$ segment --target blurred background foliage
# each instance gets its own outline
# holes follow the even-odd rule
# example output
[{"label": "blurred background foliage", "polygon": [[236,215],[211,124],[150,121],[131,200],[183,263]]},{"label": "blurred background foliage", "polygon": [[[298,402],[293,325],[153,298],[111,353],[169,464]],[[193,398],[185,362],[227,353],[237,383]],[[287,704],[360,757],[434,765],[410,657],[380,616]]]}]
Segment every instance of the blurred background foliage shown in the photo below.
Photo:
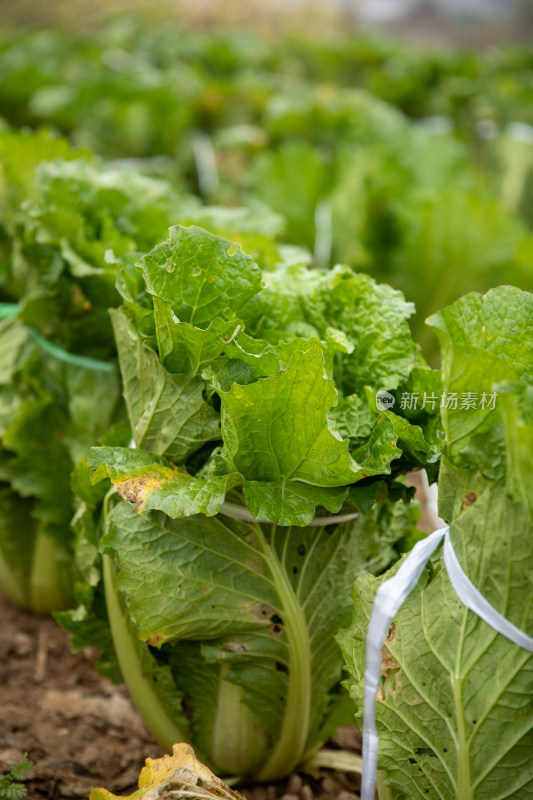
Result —
[{"label": "blurred background foliage", "polygon": [[246,208],[260,216],[272,210],[283,220],[276,236],[311,251],[313,264],[325,267],[341,261],[402,289],[418,308],[412,327],[427,356],[433,359],[435,342],[422,320],[468,290],[485,290],[504,281],[529,289],[533,284],[533,177],[533,49],[526,43],[532,17],[527,3],[501,4],[445,0],[381,0],[322,4],[305,2],[175,2],[59,0],[46,4],[21,0],[16,4],[1,2],[3,26],[0,35],[0,112],[6,128],[47,128],[69,138],[73,145],[95,152],[114,170],[134,168],[149,177],[167,180],[173,192],[200,197],[204,204]]}]

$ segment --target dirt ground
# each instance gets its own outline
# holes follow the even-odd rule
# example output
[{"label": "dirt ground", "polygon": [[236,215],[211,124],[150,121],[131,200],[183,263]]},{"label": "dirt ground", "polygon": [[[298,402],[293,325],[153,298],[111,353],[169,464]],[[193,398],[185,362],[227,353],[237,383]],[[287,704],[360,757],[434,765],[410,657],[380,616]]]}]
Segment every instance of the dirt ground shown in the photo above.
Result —
[{"label": "dirt ground", "polygon": [[[51,619],[34,617],[14,607],[0,595],[0,774],[8,771],[11,763],[20,761],[25,750],[33,764],[27,783],[28,800],[87,800],[91,787],[104,787],[119,795],[130,795],[137,787],[138,776],[146,757],[160,758],[163,754],[129,701],[127,691],[98,676],[91,667],[95,654],[89,650],[71,655],[68,635]],[[323,770],[316,778],[297,774],[275,785],[239,787],[249,800],[357,800],[359,779],[356,775]],[[360,752],[360,737],[356,728],[342,728],[330,747]]]}]

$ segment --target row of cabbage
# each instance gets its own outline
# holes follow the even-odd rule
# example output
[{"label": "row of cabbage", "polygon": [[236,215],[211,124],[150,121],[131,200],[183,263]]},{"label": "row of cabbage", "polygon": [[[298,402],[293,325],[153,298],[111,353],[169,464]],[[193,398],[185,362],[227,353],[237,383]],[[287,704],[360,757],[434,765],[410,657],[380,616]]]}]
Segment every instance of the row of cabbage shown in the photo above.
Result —
[{"label": "row of cabbage", "polygon": [[[203,759],[219,773],[269,782],[307,763],[340,724],[362,719],[366,630],[376,589],[422,536],[405,473],[422,468],[439,481],[440,510],[463,568],[489,602],[521,630],[531,634],[533,403],[533,301],[529,292],[508,286],[468,296],[431,318],[442,348],[442,371],[429,367],[408,323],[415,310],[399,291],[367,275],[404,275],[426,312],[445,305],[465,288],[487,288],[508,275],[527,289],[531,284],[530,238],[524,223],[504,209],[489,181],[476,173],[460,143],[445,135],[437,139],[376,99],[348,89],[327,94],[315,86],[300,107],[287,95],[276,96],[281,119],[303,127],[258,152],[237,145],[241,171],[229,162],[222,187],[243,206],[206,205],[179,180],[154,175],[154,163],[106,162],[47,132],[0,132],[2,215],[0,249],[0,583],[14,601],[40,612],[74,607],[58,616],[78,647],[101,647],[100,672],[125,683],[154,735],[168,749],[177,739],[192,742]],[[394,622],[385,649],[377,714],[381,738],[378,787],[382,798],[527,798],[532,788],[533,717],[530,702],[533,660],[527,649],[507,640],[460,603],[437,554]],[[313,196],[301,235],[285,206],[295,152],[294,173],[305,186],[317,162],[333,173],[331,158],[352,159],[351,169],[339,167],[334,192]],[[318,141],[305,140],[307,99],[333,107],[346,123],[327,148],[328,124],[311,128]],[[337,206],[346,214],[331,248],[336,261],[341,232],[353,253],[332,269],[324,242]],[[413,255],[419,274],[399,268],[415,233],[439,269]],[[459,247],[455,274],[445,271],[455,247]],[[355,200],[372,210],[353,218]],[[386,174],[386,194],[371,191]]]},{"label": "row of cabbage", "polygon": [[[223,35],[147,27],[137,20],[120,18],[96,33],[76,35],[49,29],[18,33],[6,32],[0,50],[0,112],[11,125],[52,126],[81,146],[173,183],[178,191],[201,195],[207,203],[251,207],[272,206],[283,218],[283,239],[310,249],[318,266],[329,267],[340,261],[401,289],[418,309],[411,326],[430,361],[436,358],[436,340],[422,322],[429,315],[471,289],[483,290],[506,281],[527,289],[531,282],[531,165],[533,158],[530,124],[531,61],[529,52],[516,49],[477,54],[425,52],[352,37],[332,43],[289,39],[270,41],[244,34]],[[477,133],[467,127],[474,119]]]}]

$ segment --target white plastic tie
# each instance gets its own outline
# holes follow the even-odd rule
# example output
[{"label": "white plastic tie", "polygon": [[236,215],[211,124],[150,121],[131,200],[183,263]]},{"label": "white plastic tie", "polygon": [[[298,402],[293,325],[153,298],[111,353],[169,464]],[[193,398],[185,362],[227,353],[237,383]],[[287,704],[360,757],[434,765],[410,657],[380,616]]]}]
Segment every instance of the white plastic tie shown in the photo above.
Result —
[{"label": "white plastic tie", "polygon": [[444,559],[449,578],[456,593],[464,605],[486,622],[495,630],[523,649],[533,652],[533,638],[527,635],[496,610],[476,588],[469,579],[462,569],[452,545],[450,537],[447,533],[444,543]]},{"label": "white plastic tie", "polygon": [[379,739],[376,726],[375,709],[381,674],[382,648],[394,617],[405,600],[416,585],[430,557],[444,538],[444,562],[451,584],[463,604],[510,641],[533,653],[533,638],[528,636],[498,612],[474,586],[461,567],[452,545],[448,527],[444,527],[418,542],[393,577],[384,582],[379,588],[375,597],[367,633],[366,644],[365,689],[363,725],[363,752],[361,800],[374,800],[376,781]]}]

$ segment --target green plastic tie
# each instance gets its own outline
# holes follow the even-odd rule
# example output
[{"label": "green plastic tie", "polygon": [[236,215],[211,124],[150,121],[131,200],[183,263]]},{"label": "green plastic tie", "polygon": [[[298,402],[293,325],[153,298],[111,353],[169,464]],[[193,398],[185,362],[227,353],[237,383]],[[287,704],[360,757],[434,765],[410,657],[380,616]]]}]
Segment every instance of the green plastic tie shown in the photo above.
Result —
[{"label": "green plastic tie", "polygon": [[116,365],[110,362],[94,359],[90,357],[72,354],[48,341],[37,329],[30,327],[30,330],[35,340],[44,350],[57,359],[70,364],[97,371],[102,371],[114,373],[118,371]]},{"label": "green plastic tie", "polygon": [[14,303],[0,303],[0,320],[13,316],[17,314],[19,310],[18,304]]},{"label": "green plastic tie", "polygon": [[[73,354],[49,342],[38,330],[31,326],[28,326],[33,337],[40,347],[58,360],[80,367],[97,371],[103,371],[112,373],[116,373],[118,370],[115,364],[85,356]],[[19,310],[19,305],[15,303],[0,303],[0,320],[15,316]]]}]

